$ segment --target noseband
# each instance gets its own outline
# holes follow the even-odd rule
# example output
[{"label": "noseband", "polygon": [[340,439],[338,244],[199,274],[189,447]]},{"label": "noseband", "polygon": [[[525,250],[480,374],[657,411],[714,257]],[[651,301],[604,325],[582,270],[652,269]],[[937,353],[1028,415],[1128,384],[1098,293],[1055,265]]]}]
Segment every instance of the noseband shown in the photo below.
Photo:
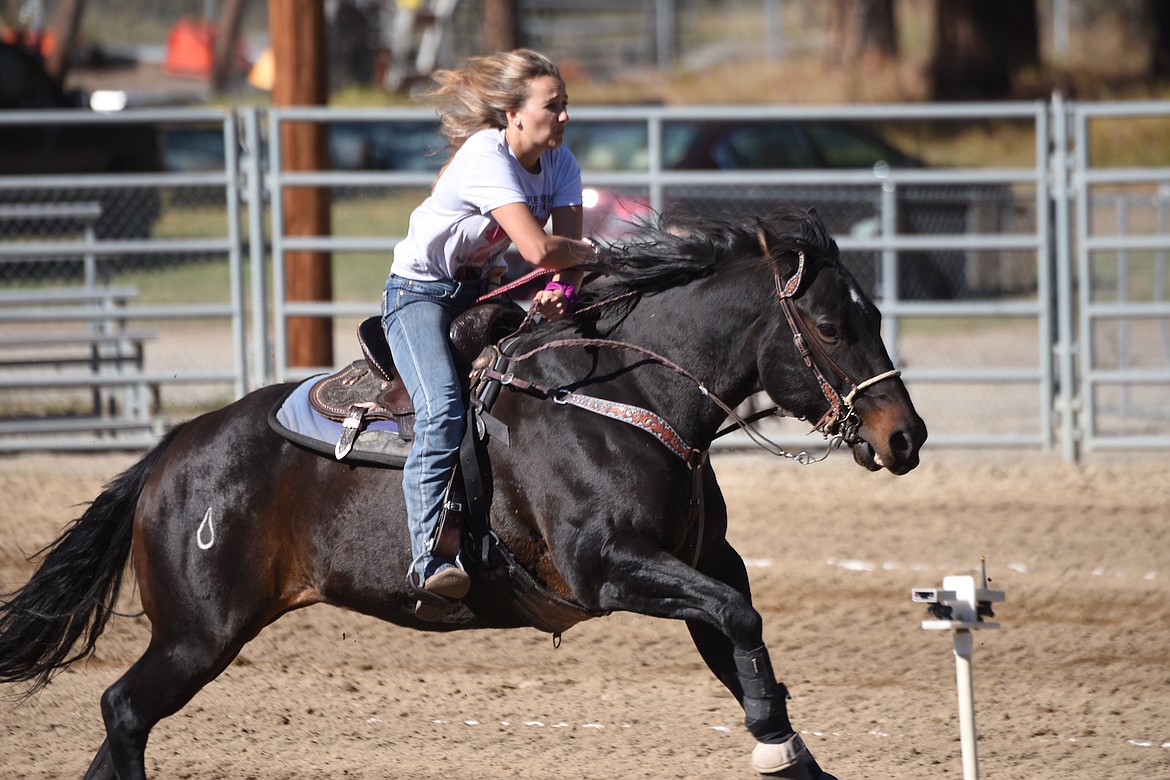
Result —
[{"label": "noseband", "polygon": [[[773,268],[778,300],[793,334],[793,342],[804,363],[814,374],[829,408],[813,428],[829,435],[839,435],[847,445],[858,444],[861,421],[854,409],[854,402],[862,391],[884,380],[899,377],[901,371],[892,369],[860,382],[853,379],[827,352],[816,336],[812,334],[796,306],[794,299],[803,279],[806,257],[803,250],[798,251],[798,262],[795,274],[785,283],[782,279],[762,226],[758,228],[759,242]],[[822,371],[819,364],[825,364],[850,390],[842,397]]]}]

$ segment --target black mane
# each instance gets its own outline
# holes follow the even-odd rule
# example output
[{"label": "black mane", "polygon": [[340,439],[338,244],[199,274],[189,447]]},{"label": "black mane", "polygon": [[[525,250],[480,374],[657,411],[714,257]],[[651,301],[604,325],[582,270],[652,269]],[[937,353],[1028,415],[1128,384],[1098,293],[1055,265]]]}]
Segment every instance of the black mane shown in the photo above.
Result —
[{"label": "black mane", "polygon": [[644,295],[651,295],[712,274],[719,269],[741,263],[768,263],[762,240],[766,243],[771,255],[778,258],[787,252],[805,251],[811,261],[818,259],[837,261],[837,246],[816,214],[786,203],[763,218],[750,217],[734,220],[688,215],[676,215],[663,218],[657,226],[648,227],[636,238],[606,245],[597,261],[583,267],[587,272],[600,274],[604,281],[586,286],[580,301],[582,307],[631,291]]}]

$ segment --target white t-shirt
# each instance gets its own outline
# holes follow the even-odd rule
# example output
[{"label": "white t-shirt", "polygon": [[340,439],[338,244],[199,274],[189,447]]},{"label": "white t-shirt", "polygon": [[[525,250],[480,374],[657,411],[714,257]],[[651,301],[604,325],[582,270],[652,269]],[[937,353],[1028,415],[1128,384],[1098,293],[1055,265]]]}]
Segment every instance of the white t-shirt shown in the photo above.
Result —
[{"label": "white t-shirt", "polygon": [[511,242],[506,233],[490,215],[491,210],[516,202],[526,203],[540,225],[547,223],[553,208],[582,204],[580,167],[570,151],[563,147],[546,150],[540,157],[540,173],[533,174],[524,169],[512,152],[501,129],[486,129],[473,134],[456,153],[436,184],[431,194],[410,216],[408,235],[396,245],[391,272],[416,281],[454,278],[459,268],[469,266],[483,269],[505,265],[502,255]]}]

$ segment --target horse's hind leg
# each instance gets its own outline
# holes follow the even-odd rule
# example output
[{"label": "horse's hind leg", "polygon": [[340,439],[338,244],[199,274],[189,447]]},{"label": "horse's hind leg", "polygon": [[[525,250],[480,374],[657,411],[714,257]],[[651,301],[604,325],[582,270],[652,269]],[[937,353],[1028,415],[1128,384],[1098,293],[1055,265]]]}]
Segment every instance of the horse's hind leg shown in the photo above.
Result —
[{"label": "horse's hind leg", "polygon": [[145,749],[150,730],[162,719],[176,712],[230,663],[242,646],[242,641],[217,642],[204,636],[201,642],[198,632],[193,631],[181,638],[165,641],[154,638],[141,658],[102,695],[101,705],[107,736],[84,777],[88,780],[145,780]]},{"label": "horse's hind leg", "polygon": [[84,777],[84,780],[108,780],[116,777],[111,758],[108,738],[103,741]]}]

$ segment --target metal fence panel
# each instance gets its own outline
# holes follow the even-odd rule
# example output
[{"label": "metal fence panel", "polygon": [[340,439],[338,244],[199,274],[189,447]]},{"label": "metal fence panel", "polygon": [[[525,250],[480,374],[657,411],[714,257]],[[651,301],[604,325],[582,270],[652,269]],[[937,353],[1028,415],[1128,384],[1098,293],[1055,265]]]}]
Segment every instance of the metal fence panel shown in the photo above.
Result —
[{"label": "metal fence panel", "polygon": [[[815,207],[838,237],[844,260],[873,292],[886,314],[887,338],[896,361],[907,364],[903,375],[934,426],[931,439],[945,444],[1048,447],[1052,442],[1051,278],[1051,259],[1047,213],[1047,106],[1040,102],[1010,105],[726,108],[590,107],[574,109],[571,125],[581,129],[579,153],[585,184],[599,200],[643,204],[651,213],[687,209],[709,216],[765,213],[783,199]],[[433,180],[434,168],[420,170],[291,172],[280,170],[279,128],[287,122],[354,123],[433,122],[433,113],[413,110],[346,110],[304,108],[269,111],[269,185],[273,209],[275,377],[298,378],[330,367],[287,365],[287,318],[294,316],[328,316],[345,325],[336,335],[339,363],[354,352],[351,324],[374,312],[397,233],[386,228],[391,221],[404,231],[406,215]],[[964,122],[974,119],[1025,122],[1034,141],[1029,167],[990,169],[940,169],[887,166],[753,170],[681,170],[669,163],[677,126],[714,121],[744,126],[806,121],[832,127],[875,122]],[[333,252],[335,288],[371,258],[376,269],[356,298],[343,295],[328,301],[289,301],[282,295],[284,256],[299,249]],[[285,189],[292,186],[327,186],[334,194],[334,233],[329,236],[288,236],[280,229]],[[416,199],[396,203],[402,213],[387,222],[368,222],[358,236],[336,229],[343,192],[360,204],[389,192]],[[586,224],[616,234],[637,229],[637,223],[604,223],[586,213]],[[997,348],[1003,338],[1011,339],[1012,350]]]},{"label": "metal fence panel", "polygon": [[[0,288],[13,307],[0,327],[0,450],[49,448],[140,448],[152,442],[166,423],[235,399],[247,389],[243,263],[247,238],[241,229],[236,112],[188,109],[100,114],[85,112],[7,112],[0,116],[0,135],[10,142],[0,155]],[[101,319],[67,301],[72,290],[93,294],[116,288],[134,289],[134,294],[118,304],[116,317]],[[135,363],[102,351],[106,337],[129,332],[152,334],[138,343],[143,355]],[[211,159],[202,161],[187,142],[195,129],[199,139],[212,138]],[[40,301],[45,321],[21,315],[21,301]],[[106,154],[128,138],[138,157]],[[38,171],[18,168],[25,155],[37,158]],[[78,354],[87,352],[101,359],[78,362]],[[131,390],[140,400],[127,400]]]},{"label": "metal fence panel", "polygon": [[1170,386],[1170,304],[1167,277],[1170,247],[1170,158],[1138,167],[1097,163],[1091,146],[1095,130],[1113,124],[1146,120],[1170,121],[1170,101],[1070,105],[1075,149],[1076,242],[1079,372],[1081,395],[1081,436],[1087,450],[1170,448],[1170,415],[1166,403]]}]

